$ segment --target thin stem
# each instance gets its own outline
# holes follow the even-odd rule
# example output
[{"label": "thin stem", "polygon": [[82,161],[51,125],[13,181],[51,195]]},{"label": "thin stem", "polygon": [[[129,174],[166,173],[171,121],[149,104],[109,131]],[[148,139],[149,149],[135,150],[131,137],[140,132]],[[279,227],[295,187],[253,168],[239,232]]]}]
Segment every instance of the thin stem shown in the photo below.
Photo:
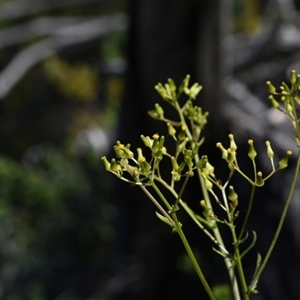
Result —
[{"label": "thin stem", "polygon": [[178,204],[179,202],[179,201],[181,198],[186,187],[188,181],[190,177],[188,176],[186,176],[185,180],[176,199],[176,201],[174,205],[175,208]]},{"label": "thin stem", "polygon": [[297,157],[297,161],[293,177],[293,179],[288,195],[286,202],[283,209],[281,217],[272,241],[265,257],[261,265],[253,279],[251,284],[250,286],[250,290],[254,289],[260,277],[268,262],[276,244],[285,220],[292,198],[298,178],[300,165],[300,152],[299,152]]},{"label": "thin stem", "polygon": [[[240,299],[239,291],[236,279],[234,272],[232,263],[230,259],[225,257],[224,260],[225,264],[227,268],[230,279],[232,284],[234,296],[236,300]],[[213,213],[213,208],[211,204],[210,198],[203,179],[201,175],[201,170],[197,169],[198,178],[199,178],[203,196],[207,205],[212,211]],[[217,223],[215,221],[215,223],[212,229],[215,237],[219,244],[223,246],[225,248],[223,240]],[[178,112],[182,124],[186,125],[185,119],[178,103],[176,101],[176,107],[175,107]],[[193,141],[193,137],[188,128],[186,132],[186,133],[190,141],[193,148],[195,145],[195,141]],[[196,164],[198,163],[200,159],[198,154],[196,154],[194,158]]]},{"label": "thin stem", "polygon": [[235,262],[239,276],[240,282],[242,287],[244,298],[244,300],[248,300],[250,299],[249,296],[247,283],[245,277],[243,268],[242,264],[242,260],[239,248],[239,242],[237,239],[235,231],[234,226],[230,226],[232,234],[235,252]]},{"label": "thin stem", "polygon": [[154,204],[158,209],[168,220],[172,225],[174,228],[176,227],[174,222],[172,218],[170,216],[165,210],[157,201],[152,195],[145,187],[141,185],[140,187],[147,196]]},{"label": "thin stem", "polygon": [[[219,231],[214,231],[214,236],[198,221],[193,212],[188,206],[181,198],[179,201],[180,204],[184,209],[199,228],[216,244],[224,255],[224,260],[229,276],[232,286],[233,293],[234,297],[235,300],[240,300],[240,294],[239,289],[234,271],[233,265],[231,260],[228,256],[230,252],[227,251]],[[157,177],[154,178],[159,182],[171,192],[177,200],[179,198],[175,190],[170,186],[162,179]],[[215,228],[216,224],[214,221],[214,226]]]},{"label": "thin stem", "polygon": [[248,204],[246,215],[244,220],[243,223],[241,230],[238,237],[238,240],[241,240],[245,231],[246,227],[247,226],[250,215],[252,209],[254,197],[256,189],[256,187],[257,186],[253,185],[252,186],[250,197]]},{"label": "thin stem", "polygon": [[211,300],[216,300],[216,299],[213,292],[210,287],[210,286],[206,280],[206,279],[198,263],[190,246],[182,230],[180,224],[177,228],[177,231],[180,237],[183,244],[196,272],[204,287],[208,295]]},{"label": "thin stem", "polygon": [[[216,300],[216,299],[198,263],[190,246],[181,228],[181,225],[178,220],[175,212],[174,211],[171,215],[175,224],[175,227],[179,235],[193,266],[196,272],[206,291],[208,295],[211,300]],[[152,179],[150,179],[151,183],[151,185],[155,191],[164,203],[168,203],[168,202],[155,183]],[[171,211],[172,208],[169,203],[167,208]]]}]

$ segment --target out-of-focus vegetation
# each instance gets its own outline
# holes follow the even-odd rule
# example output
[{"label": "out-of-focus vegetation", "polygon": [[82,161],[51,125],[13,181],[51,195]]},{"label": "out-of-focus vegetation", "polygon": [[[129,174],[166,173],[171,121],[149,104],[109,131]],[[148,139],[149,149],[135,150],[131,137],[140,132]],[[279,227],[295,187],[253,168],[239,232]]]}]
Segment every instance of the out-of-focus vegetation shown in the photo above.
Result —
[{"label": "out-of-focus vegetation", "polygon": [[[114,228],[112,224],[116,216],[116,210],[109,198],[111,179],[104,172],[98,157],[106,152],[116,127],[119,102],[123,93],[123,75],[125,69],[126,19],[123,14],[127,8],[127,1],[34,1],[2,1],[0,3],[0,76],[6,83],[1,86],[0,119],[0,299],[29,300],[58,299],[84,299],[96,292],[101,281],[105,275],[106,259],[110,244],[114,237]],[[120,28],[116,25],[116,20],[120,20]],[[41,50],[35,50],[42,45]]]}]

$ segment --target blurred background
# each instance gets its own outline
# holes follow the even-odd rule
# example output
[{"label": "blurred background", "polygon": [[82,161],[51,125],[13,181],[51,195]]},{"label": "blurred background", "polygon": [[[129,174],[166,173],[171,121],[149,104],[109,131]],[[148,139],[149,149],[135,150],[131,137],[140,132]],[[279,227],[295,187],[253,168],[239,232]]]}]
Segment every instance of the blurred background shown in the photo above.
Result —
[{"label": "blurred background", "polygon": [[[153,87],[171,76],[178,84],[187,74],[204,86],[199,104],[211,113],[206,133],[207,144],[205,149],[215,164],[215,142],[224,140],[229,132],[234,132],[238,142],[243,143],[250,137],[256,139],[258,148],[263,147],[265,139],[270,139],[280,157],[288,148],[296,151],[290,125],[268,106],[265,81],[270,80],[276,85],[289,78],[290,69],[300,70],[300,1],[242,0],[223,1],[167,0],[162,1],[146,0],[66,0],[60,1],[0,0],[0,300],[114,300],[207,299],[187,260],[180,243],[156,218],[153,207],[139,191],[120,182],[104,171],[100,157],[113,155],[110,150],[116,139],[131,143],[134,148],[140,146],[139,134],[149,135],[165,130],[145,115],[159,99]],[[254,299],[300,299],[299,221],[300,207],[296,198],[290,211],[282,237],[258,288],[262,293]],[[258,232],[259,240],[253,256],[245,264],[251,278],[255,265],[255,253],[259,251],[263,254],[271,239],[275,229],[291,172],[287,172],[284,178],[277,178],[260,197],[254,208],[255,218],[249,226]],[[226,291],[227,278],[221,261],[211,256],[211,246],[186,219],[186,231],[190,228],[190,238],[210,280],[220,291],[219,300],[229,300]],[[246,196],[249,188],[238,182]],[[269,168],[263,159],[260,163],[263,170]],[[193,199],[194,191],[186,191]],[[246,204],[241,203],[242,211]]]}]

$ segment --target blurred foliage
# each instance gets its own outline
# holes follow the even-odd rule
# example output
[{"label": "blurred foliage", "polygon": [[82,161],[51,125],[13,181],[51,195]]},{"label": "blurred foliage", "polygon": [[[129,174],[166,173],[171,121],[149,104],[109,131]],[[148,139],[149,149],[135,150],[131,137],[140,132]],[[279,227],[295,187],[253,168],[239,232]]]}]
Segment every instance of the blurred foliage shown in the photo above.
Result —
[{"label": "blurred foliage", "polygon": [[67,62],[56,57],[46,61],[44,65],[45,67],[45,72],[51,82],[53,82],[61,92],[67,98],[79,101],[80,102],[87,102],[95,100],[97,96],[99,89],[99,77],[96,71],[86,64],[81,63],[81,64],[72,65]]},{"label": "blurred foliage", "polygon": [[[111,224],[114,213],[113,205],[107,205],[109,180],[104,174],[96,156],[91,151],[80,163],[73,160],[59,150],[51,147],[33,149],[27,155],[27,168],[7,158],[0,157],[0,211],[1,221],[0,225],[1,245],[0,250],[1,258],[0,269],[1,283],[6,285],[9,294],[16,290],[15,284],[24,276],[30,278],[34,277],[34,282],[42,288],[50,289],[49,284],[60,272],[75,272],[79,272],[82,263],[94,270],[100,267],[108,250],[108,242],[114,237],[114,230]],[[24,299],[31,290],[32,280],[28,280],[19,291]],[[55,292],[51,286],[52,293],[58,293],[63,291],[58,288]],[[60,288],[67,287],[66,281]],[[39,160],[33,165],[29,162]],[[12,284],[12,292],[8,287]],[[62,283],[65,277],[61,277]],[[77,271],[72,268],[78,267]]]},{"label": "blurred foliage", "polygon": [[[102,65],[111,59],[125,59],[126,32],[113,32],[106,36],[65,48],[31,68],[9,94],[0,103],[0,300],[35,300],[54,299],[60,295],[64,299],[85,299],[96,291],[101,280],[106,276],[107,256],[115,233],[113,224],[116,216],[116,209],[110,198],[112,187],[111,179],[103,170],[99,158],[103,153],[99,153],[92,143],[86,144],[79,151],[75,151],[81,135],[87,130],[114,131],[117,125],[117,114],[124,87],[123,73],[108,69],[103,69]],[[127,9],[127,1],[117,0],[115,1],[74,1],[62,2],[61,7],[42,11],[19,18],[6,20],[1,23],[1,29],[7,29],[41,17],[93,17],[112,14]],[[27,47],[32,45],[44,37],[0,49],[0,68],[4,69],[11,60]],[[0,1],[0,6],[10,1]]]},{"label": "blurred foliage", "polygon": [[262,24],[262,9],[261,5],[262,5],[261,1],[257,0],[258,1],[235,1],[234,6],[234,22],[233,27],[235,32],[243,32],[247,34],[253,34],[255,33],[261,28]]}]

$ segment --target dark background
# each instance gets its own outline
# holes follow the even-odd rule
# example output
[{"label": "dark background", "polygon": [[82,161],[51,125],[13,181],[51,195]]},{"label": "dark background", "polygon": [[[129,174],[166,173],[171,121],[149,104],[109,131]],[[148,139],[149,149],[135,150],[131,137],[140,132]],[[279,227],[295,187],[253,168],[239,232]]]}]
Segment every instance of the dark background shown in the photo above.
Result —
[{"label": "dark background", "polygon": [[[152,87],[158,82],[164,82],[171,76],[178,84],[187,74],[204,86],[198,104],[210,112],[204,153],[208,153],[214,163],[219,165],[215,142],[226,141],[228,132],[234,132],[239,143],[246,144],[248,137],[255,138],[259,150],[267,139],[273,140],[279,157],[288,148],[295,148],[288,126],[269,110],[265,81],[270,80],[276,84],[288,78],[291,69],[300,69],[298,1],[208,1],[176,0],[154,1],[150,0],[130,1],[0,1],[0,249],[0,299],[24,300],[65,299],[99,299],[104,300],[123,299],[207,299],[203,289],[187,262],[180,242],[155,216],[153,206],[139,190],[120,182],[104,171],[100,159],[102,155],[112,156],[110,149],[116,139],[131,143],[134,148],[140,146],[139,134],[150,135],[165,130],[147,116],[147,111],[160,99]],[[295,198],[282,236],[258,287],[262,293],[254,299],[299,299],[299,204]],[[256,251],[264,254],[275,230],[290,175],[288,170],[282,178],[277,177],[257,198],[254,209],[255,216],[248,227],[258,232],[259,242],[244,264],[250,279],[254,269]],[[210,244],[186,219],[185,228],[212,285],[226,284],[228,280],[221,260],[212,253]],[[248,187],[237,181],[240,193],[247,198]],[[192,186],[186,197],[193,200],[196,196]],[[260,164],[261,170],[267,170],[269,166],[261,159]],[[248,150],[239,147],[241,155]],[[247,206],[242,201],[241,211]]]}]

